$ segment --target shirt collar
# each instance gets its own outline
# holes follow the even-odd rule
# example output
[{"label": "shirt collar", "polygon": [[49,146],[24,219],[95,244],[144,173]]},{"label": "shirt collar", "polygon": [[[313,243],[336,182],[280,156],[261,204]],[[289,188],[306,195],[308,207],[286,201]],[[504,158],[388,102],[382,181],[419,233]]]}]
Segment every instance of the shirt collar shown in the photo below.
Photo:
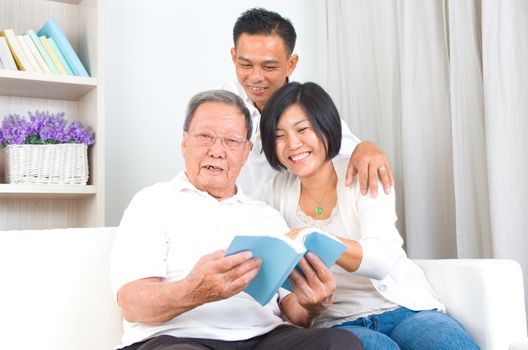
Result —
[{"label": "shirt collar", "polygon": [[[198,189],[191,183],[186,174],[185,171],[181,171],[172,181],[171,183],[178,192],[187,191],[191,191],[197,193],[205,198],[217,199],[212,196],[208,193]],[[223,203],[236,202],[247,204],[253,201],[252,199],[244,194],[242,188],[239,186],[237,186],[237,192],[231,197],[221,201],[219,201]]]}]

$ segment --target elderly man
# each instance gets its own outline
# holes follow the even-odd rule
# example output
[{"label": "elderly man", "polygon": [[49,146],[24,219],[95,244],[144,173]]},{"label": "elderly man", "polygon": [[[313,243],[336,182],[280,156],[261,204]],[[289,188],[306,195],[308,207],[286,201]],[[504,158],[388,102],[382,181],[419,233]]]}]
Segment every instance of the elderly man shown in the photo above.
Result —
[{"label": "elderly man", "polygon": [[335,287],[332,275],[316,256],[308,256],[309,264],[304,259],[301,265],[307,277],[295,274],[296,284],[300,286],[294,293],[279,296],[263,307],[242,291],[258,273],[260,261],[252,258],[249,251],[225,257],[223,252],[235,234],[280,235],[290,231],[278,212],[264,204],[246,197],[235,183],[251,149],[251,120],[249,112],[240,98],[228,91],[216,90],[201,93],[192,98],[188,107],[181,147],[186,169],[170,182],[157,184],[139,192],[126,210],[117,235],[112,256],[112,284],[124,316],[123,349],[275,349],[362,349],[358,339],[349,332],[335,329],[299,328],[284,322],[280,313],[298,326],[308,326],[331,302]]}]

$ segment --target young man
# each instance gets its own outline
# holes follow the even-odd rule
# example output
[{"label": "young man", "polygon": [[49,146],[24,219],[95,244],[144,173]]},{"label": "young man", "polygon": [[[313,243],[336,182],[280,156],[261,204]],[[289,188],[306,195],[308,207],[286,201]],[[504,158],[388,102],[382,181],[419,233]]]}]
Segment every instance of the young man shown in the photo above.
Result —
[{"label": "young man", "polygon": [[[289,20],[276,13],[260,8],[253,8],[243,13],[237,20],[233,29],[234,48],[230,50],[239,83],[231,84],[225,88],[238,94],[245,102],[251,113],[254,128],[252,141],[254,145],[246,165],[240,175],[238,183],[247,194],[255,195],[260,189],[275,173],[266,160],[262,150],[259,127],[261,114],[268,100],[274,92],[289,81],[289,76],[293,73],[299,59],[298,55],[293,54],[296,38],[295,29]],[[369,186],[373,197],[377,194],[378,175],[382,182],[386,193],[394,182],[388,158],[375,144],[367,141],[362,142],[351,133],[346,123],[342,122],[343,128],[343,137],[340,155],[350,157],[347,173],[347,185],[351,184],[355,173],[359,174],[361,193],[366,194]]]}]

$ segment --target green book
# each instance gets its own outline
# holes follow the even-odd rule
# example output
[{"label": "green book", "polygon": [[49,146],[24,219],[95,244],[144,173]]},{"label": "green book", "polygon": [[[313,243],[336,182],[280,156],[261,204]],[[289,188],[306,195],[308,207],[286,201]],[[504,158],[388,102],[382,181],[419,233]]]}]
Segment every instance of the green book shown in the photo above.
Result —
[{"label": "green book", "polygon": [[253,257],[261,259],[262,263],[257,275],[244,290],[263,306],[270,302],[280,287],[290,290],[292,289],[288,282],[287,278],[303,256],[309,251],[317,255],[327,267],[331,267],[346,249],[346,245],[333,236],[321,230],[316,230],[309,228],[301,231],[294,241],[286,236],[235,236],[227,250],[225,256],[245,251],[252,251]]},{"label": "green book", "polygon": [[57,68],[50,57],[33,29],[29,29],[24,33],[27,34],[31,38],[41,55],[53,74],[59,74]]}]

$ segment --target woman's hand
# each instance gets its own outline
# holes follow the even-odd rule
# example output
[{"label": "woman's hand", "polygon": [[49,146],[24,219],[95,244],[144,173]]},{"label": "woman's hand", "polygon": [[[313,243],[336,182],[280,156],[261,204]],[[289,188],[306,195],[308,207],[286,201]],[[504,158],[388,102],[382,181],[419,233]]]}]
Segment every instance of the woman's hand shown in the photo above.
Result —
[{"label": "woman's hand", "polygon": [[299,265],[304,275],[295,269],[293,270],[288,279],[293,289],[293,292],[296,296],[298,304],[304,308],[310,321],[324,312],[332,303],[336,288],[336,284],[333,275],[323,262],[314,254],[310,252],[300,260]]}]

